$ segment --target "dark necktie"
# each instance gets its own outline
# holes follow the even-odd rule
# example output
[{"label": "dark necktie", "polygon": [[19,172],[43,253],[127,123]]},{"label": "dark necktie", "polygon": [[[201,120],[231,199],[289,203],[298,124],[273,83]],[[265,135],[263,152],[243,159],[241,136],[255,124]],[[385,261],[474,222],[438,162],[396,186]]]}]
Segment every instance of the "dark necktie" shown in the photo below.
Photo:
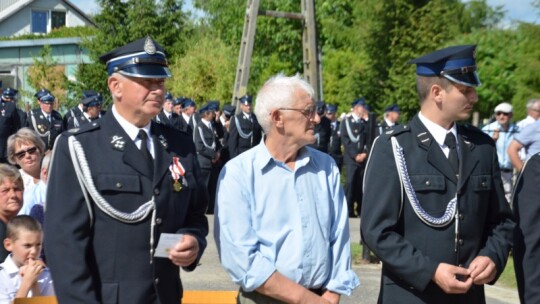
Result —
[{"label": "dark necktie", "polygon": [[141,144],[140,149],[143,155],[143,157],[151,170],[152,173],[153,171],[153,159],[147,145],[148,140],[148,136],[146,132],[144,130],[140,129],[138,134],[138,138],[141,140]]},{"label": "dark necktie", "polygon": [[459,161],[456,146],[456,139],[453,133],[449,132],[447,134],[444,142],[446,146],[448,146],[449,150],[448,159],[455,173],[458,174],[459,172]]}]

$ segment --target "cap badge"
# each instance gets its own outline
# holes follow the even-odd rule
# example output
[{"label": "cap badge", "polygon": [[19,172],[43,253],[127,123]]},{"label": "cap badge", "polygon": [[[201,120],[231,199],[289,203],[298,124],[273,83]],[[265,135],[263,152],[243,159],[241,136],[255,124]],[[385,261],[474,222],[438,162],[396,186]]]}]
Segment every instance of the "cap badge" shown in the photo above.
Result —
[{"label": "cap badge", "polygon": [[156,53],[156,47],[151,38],[149,37],[147,37],[144,44],[144,50],[147,54],[152,55]]},{"label": "cap badge", "polygon": [[111,143],[113,147],[113,149],[120,151],[124,151],[125,143],[123,137],[115,135],[115,136],[112,137]]}]

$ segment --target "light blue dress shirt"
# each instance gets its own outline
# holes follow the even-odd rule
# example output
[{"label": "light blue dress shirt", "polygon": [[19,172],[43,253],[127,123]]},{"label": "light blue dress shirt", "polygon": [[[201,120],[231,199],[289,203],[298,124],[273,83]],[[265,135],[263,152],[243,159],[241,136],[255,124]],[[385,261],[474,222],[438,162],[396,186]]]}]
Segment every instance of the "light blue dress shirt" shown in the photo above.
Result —
[{"label": "light blue dress shirt", "polygon": [[[508,128],[508,130],[503,132],[499,132],[499,136],[496,142],[496,149],[499,162],[500,169],[512,169],[513,167],[507,152],[508,147],[513,140],[515,135],[518,133],[518,128],[515,124],[511,123]],[[493,135],[495,130],[502,130],[502,127],[497,120],[491,123],[483,127],[482,131],[489,135],[491,138]]]},{"label": "light blue dress shirt", "polygon": [[533,155],[540,152],[540,119],[534,123],[526,127],[522,130],[520,130],[520,133],[515,136],[515,139],[525,147],[527,153],[527,159]]},{"label": "light blue dress shirt", "polygon": [[221,263],[236,284],[240,285],[244,291],[252,291],[261,286],[275,271],[307,288],[324,288],[340,294],[350,295],[353,289],[359,285],[359,281],[351,266],[351,256],[347,204],[340,182],[339,170],[330,156],[306,146],[300,150],[293,170],[271,156],[263,140],[260,144],[229,161],[220,173],[217,195],[214,236],[220,253]]}]

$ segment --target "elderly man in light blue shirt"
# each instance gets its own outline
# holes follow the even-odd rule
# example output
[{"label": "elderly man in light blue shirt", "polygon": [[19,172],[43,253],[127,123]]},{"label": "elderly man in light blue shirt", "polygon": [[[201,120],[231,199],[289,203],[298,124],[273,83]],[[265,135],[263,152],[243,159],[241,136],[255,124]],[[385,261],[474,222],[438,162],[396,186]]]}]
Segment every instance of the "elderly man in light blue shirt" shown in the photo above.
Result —
[{"label": "elderly man in light blue shirt", "polygon": [[509,146],[519,129],[515,124],[511,122],[513,115],[513,108],[511,104],[504,102],[497,105],[494,110],[495,117],[495,121],[483,127],[482,130],[490,136],[495,141],[497,154],[499,163],[505,196],[508,202],[510,202],[513,185],[513,167],[507,152]]},{"label": "elderly man in light blue shirt", "polygon": [[331,156],[306,146],[314,142],[314,127],[318,119],[315,114],[314,92],[311,86],[297,75],[290,77],[280,74],[267,81],[257,96],[255,114],[266,135],[261,143],[228,162],[221,172],[218,187],[215,222],[215,236],[222,264],[235,283],[240,284],[239,303],[338,303],[341,295],[349,295],[359,284],[356,274],[352,271],[347,206],[340,180],[339,171]]},{"label": "elderly man in light blue shirt", "polygon": [[533,124],[529,125],[522,130],[515,137],[508,149],[508,153],[514,166],[516,170],[521,171],[524,164],[524,161],[520,158],[518,153],[520,149],[525,148],[527,157],[526,156],[526,160],[535,154],[540,152],[540,119],[537,119]]}]

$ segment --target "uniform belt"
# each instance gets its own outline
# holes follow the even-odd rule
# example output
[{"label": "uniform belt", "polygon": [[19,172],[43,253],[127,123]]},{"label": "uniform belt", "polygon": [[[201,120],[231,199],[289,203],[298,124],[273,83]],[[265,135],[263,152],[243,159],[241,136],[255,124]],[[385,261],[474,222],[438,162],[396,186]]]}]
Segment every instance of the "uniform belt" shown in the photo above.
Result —
[{"label": "uniform belt", "polygon": [[501,168],[501,172],[513,172],[513,169],[507,169],[503,168],[502,170]]}]

